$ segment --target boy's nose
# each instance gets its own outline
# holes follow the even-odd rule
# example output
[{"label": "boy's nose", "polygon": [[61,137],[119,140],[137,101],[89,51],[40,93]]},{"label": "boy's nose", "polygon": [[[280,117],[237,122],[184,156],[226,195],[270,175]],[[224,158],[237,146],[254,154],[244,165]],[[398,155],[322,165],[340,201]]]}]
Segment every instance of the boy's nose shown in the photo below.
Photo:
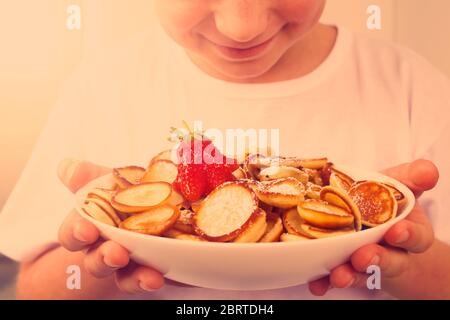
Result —
[{"label": "boy's nose", "polygon": [[264,1],[256,0],[257,1],[247,0],[226,0],[221,2],[220,6],[215,13],[215,21],[217,29],[225,36],[234,41],[239,42],[249,42],[265,32],[267,28],[269,12],[268,12],[267,5],[263,5]]}]

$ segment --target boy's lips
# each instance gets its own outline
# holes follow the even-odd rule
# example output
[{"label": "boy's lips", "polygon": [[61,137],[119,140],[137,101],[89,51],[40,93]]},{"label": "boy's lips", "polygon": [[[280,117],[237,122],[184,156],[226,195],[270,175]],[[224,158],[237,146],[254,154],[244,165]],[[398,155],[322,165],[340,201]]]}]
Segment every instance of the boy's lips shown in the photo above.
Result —
[{"label": "boy's lips", "polygon": [[270,46],[273,43],[276,36],[273,37],[257,45],[245,48],[239,48],[224,46],[211,42],[213,45],[224,59],[232,61],[239,61],[252,60],[257,58],[264,54],[264,53]]}]

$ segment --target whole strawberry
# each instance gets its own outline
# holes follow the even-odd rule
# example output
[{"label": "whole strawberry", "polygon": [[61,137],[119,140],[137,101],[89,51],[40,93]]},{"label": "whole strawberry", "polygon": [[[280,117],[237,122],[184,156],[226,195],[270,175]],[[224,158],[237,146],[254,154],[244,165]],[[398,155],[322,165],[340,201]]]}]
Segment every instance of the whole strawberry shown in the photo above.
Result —
[{"label": "whole strawberry", "polygon": [[[178,174],[175,180],[174,182],[173,180],[172,187],[173,187],[175,191],[180,192],[181,192],[181,184],[180,175]],[[178,165],[178,170],[180,170],[180,165]]]},{"label": "whole strawberry", "polygon": [[206,181],[206,193],[210,194],[209,193],[217,187],[225,182],[232,181],[236,180],[229,168],[221,164],[211,164],[209,165],[205,165]]},{"label": "whole strawberry", "polygon": [[178,163],[191,164],[200,164],[204,163],[204,154],[205,150],[213,150],[212,153],[214,153],[215,148],[212,144],[211,140],[201,137],[200,139],[192,137],[181,142],[177,150]]},{"label": "whole strawberry", "polygon": [[180,163],[178,166],[178,174],[176,186],[179,190],[185,199],[191,202],[196,201],[202,198],[205,194],[207,185],[206,180],[206,176],[202,165],[192,164],[184,164]]},{"label": "whole strawberry", "polygon": [[235,171],[239,168],[239,164],[236,159],[229,158],[225,156],[223,162],[226,169],[231,172],[231,173]]},{"label": "whole strawberry", "polygon": [[174,189],[180,192],[186,200],[193,202],[198,200],[205,196],[218,186],[225,182],[236,180],[232,173],[240,166],[235,160],[224,156],[214,145],[211,140],[205,137],[202,133],[194,132],[190,130],[189,126],[185,123],[188,134],[175,128],[171,129],[172,136],[180,143],[177,150],[178,166],[178,175],[173,185]]}]

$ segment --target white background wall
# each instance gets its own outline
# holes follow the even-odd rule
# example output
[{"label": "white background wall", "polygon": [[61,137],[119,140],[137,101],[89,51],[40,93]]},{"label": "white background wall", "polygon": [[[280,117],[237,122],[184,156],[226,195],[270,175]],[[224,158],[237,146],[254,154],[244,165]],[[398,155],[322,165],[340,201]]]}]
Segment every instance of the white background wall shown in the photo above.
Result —
[{"label": "white background wall", "polygon": [[[83,55],[101,52],[101,50],[148,26],[149,21],[152,17],[150,0],[41,0],[37,1],[23,0],[0,0],[0,139],[1,161],[0,208],[24,165],[39,132],[56,98],[60,85]],[[450,22],[447,16],[450,11],[450,0],[328,0],[328,6],[323,21],[340,23],[356,31],[372,36],[400,42],[412,48],[428,58],[443,71],[450,75]],[[69,4],[81,4],[83,16],[83,30],[71,32],[65,29],[66,9]],[[369,31],[366,27],[366,10],[369,4],[378,4],[382,9],[382,31]]]},{"label": "white background wall", "polygon": [[[366,34],[370,36],[382,38],[388,40],[392,40],[394,35],[394,11],[393,4],[395,0],[328,0],[325,12],[322,19],[325,22],[341,24],[357,32]],[[375,4],[381,8],[382,16],[382,29],[374,31],[368,30],[366,26],[367,16],[366,11],[369,6]]]},{"label": "white background wall", "polygon": [[[450,0],[431,0],[427,1],[421,0],[328,0],[328,5],[324,17],[324,21],[331,22],[337,21],[337,22],[347,26],[356,31],[370,36],[379,37],[400,43],[411,48],[427,58],[450,77]],[[367,16],[365,13],[368,6],[373,4],[380,5],[382,12],[382,30],[372,31],[366,29],[366,20]]]}]

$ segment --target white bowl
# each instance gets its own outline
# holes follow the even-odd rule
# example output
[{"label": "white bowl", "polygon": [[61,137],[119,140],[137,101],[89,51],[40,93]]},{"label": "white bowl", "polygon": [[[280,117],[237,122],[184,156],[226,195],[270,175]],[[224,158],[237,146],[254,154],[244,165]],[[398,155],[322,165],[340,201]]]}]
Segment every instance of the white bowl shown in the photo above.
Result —
[{"label": "white bowl", "polygon": [[407,216],[413,208],[415,201],[414,195],[407,187],[395,180],[381,174],[347,167],[339,166],[340,170],[347,173],[356,180],[372,180],[391,183],[405,195],[407,202],[396,218],[380,226],[351,234],[336,237],[294,242],[261,243],[243,244],[184,241],[135,233],[106,225],[89,217],[80,209],[89,190],[94,187],[106,187],[112,184],[112,176],[108,175],[93,181],[87,185],[76,194],[76,208],[82,216],[97,226],[103,238],[112,240],[120,244],[130,252],[133,260],[140,264],[152,267],[160,271],[169,279],[194,286],[225,290],[270,290],[303,284],[326,275],[335,267],[347,261],[355,250],[365,245],[379,242],[390,227]]}]

